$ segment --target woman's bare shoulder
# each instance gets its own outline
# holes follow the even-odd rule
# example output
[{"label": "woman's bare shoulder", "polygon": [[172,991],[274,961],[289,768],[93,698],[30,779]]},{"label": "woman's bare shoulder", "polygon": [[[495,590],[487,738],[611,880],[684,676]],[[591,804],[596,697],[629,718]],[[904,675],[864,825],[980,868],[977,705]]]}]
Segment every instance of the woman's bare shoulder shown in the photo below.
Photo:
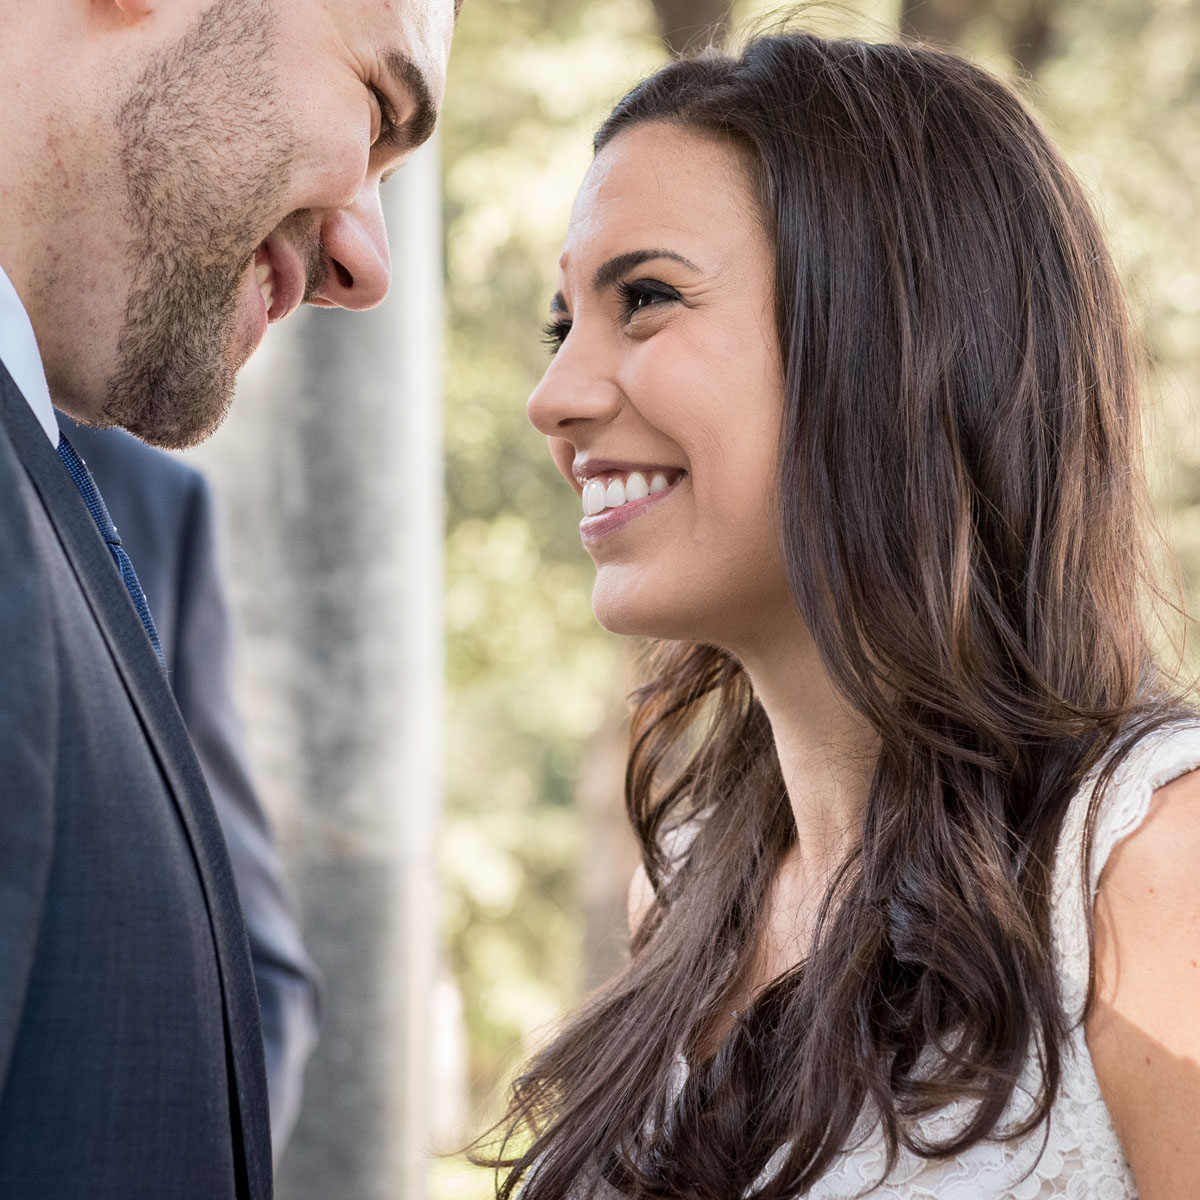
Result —
[{"label": "woman's bare shoulder", "polygon": [[1200,1176],[1200,946],[1200,770],[1192,770],[1155,791],[1146,819],[1112,851],[1101,876],[1095,907],[1096,1001],[1086,1023],[1087,1042],[1103,1094],[1137,1182],[1141,1200],[1160,1200],[1191,1195]]}]

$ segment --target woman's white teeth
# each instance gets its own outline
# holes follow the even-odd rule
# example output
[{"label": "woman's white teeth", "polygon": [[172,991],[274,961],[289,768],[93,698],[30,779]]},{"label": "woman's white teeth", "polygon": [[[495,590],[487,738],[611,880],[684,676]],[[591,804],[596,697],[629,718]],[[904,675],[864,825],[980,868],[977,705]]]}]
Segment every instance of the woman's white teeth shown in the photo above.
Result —
[{"label": "woman's white teeth", "polygon": [[620,507],[626,503],[626,491],[624,483],[619,479],[613,479],[608,485],[605,493],[604,502],[606,508]]},{"label": "woman's white teeth", "polygon": [[654,474],[648,483],[644,473],[635,470],[624,479],[612,478],[607,485],[597,478],[589,479],[583,486],[582,503],[585,516],[595,515],[607,509],[620,507],[628,502],[644,499],[648,495],[665,491],[669,485],[666,475],[660,472]]},{"label": "woman's white teeth", "polygon": [[590,479],[584,486],[582,496],[584,514],[588,516],[601,512],[606,506],[606,489],[603,483],[595,479]]},{"label": "woman's white teeth", "polygon": [[268,262],[257,263],[255,274],[268,313],[273,303],[273,286],[270,280],[271,268]]},{"label": "woman's white teeth", "polygon": [[644,476],[641,472],[632,472],[625,483],[625,500],[632,501],[642,499],[649,494],[650,489]]}]

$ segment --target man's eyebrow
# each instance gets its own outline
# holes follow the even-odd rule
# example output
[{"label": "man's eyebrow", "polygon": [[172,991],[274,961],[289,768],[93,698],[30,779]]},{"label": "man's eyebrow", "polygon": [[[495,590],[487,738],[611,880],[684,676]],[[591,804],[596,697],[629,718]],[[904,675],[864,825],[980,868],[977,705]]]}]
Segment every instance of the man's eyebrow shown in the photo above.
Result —
[{"label": "man's eyebrow", "polygon": [[391,78],[395,87],[407,93],[413,104],[412,112],[388,140],[399,150],[412,150],[424,143],[433,132],[437,118],[437,108],[429,82],[414,60],[401,51],[390,51],[383,55],[383,67]]},{"label": "man's eyebrow", "polygon": [[612,285],[628,272],[645,262],[658,259],[665,259],[676,262],[694,271],[699,271],[698,267],[680,254],[666,249],[645,249],[626,252],[610,258],[597,269],[593,279],[593,290],[601,291]]}]

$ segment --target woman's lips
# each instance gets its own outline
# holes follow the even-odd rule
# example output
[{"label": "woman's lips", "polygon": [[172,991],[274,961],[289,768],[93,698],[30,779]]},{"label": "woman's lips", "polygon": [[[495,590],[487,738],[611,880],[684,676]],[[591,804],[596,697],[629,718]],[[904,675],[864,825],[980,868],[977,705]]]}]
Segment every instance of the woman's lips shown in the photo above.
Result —
[{"label": "woman's lips", "polygon": [[686,473],[678,467],[621,465],[610,462],[587,462],[577,461],[575,470],[585,517],[596,515],[606,509],[616,508],[666,490]]},{"label": "woman's lips", "polygon": [[645,472],[634,470],[624,473],[611,473],[607,476],[595,476],[587,479],[582,488],[581,498],[585,516],[597,515],[606,509],[616,508],[666,490],[670,484],[665,471]]},{"label": "woman's lips", "polygon": [[[646,479],[641,472],[631,472],[627,478],[589,479],[584,486],[585,514],[580,523],[581,538],[586,542],[608,535],[648,512],[676,490],[686,473],[677,470],[652,473],[650,479]],[[601,487],[604,492],[605,506],[596,511],[588,511],[599,503]],[[633,480],[632,494],[628,483]]]}]

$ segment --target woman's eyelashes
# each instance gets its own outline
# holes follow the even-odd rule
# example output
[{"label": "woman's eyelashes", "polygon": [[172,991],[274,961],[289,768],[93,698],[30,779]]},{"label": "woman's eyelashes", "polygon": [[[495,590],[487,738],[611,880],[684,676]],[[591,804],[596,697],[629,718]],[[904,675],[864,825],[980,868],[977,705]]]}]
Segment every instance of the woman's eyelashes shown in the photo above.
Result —
[{"label": "woman's eyelashes", "polygon": [[[652,279],[642,279],[634,281],[623,281],[617,284],[616,290],[621,302],[621,320],[627,325],[634,321],[637,315],[653,308],[681,300],[680,292],[668,285]],[[542,330],[542,339],[552,355],[561,347],[571,329],[572,321],[568,319],[551,320]]]},{"label": "woman's eyelashes", "polygon": [[650,279],[640,279],[635,281],[624,281],[618,284],[617,289],[623,303],[623,311],[626,322],[631,320],[636,314],[654,306],[680,300],[680,293],[675,289],[659,281]]},{"label": "woman's eyelashes", "polygon": [[552,320],[542,329],[542,340],[552,356],[556,353],[566,339],[571,327],[571,322],[567,320]]}]

